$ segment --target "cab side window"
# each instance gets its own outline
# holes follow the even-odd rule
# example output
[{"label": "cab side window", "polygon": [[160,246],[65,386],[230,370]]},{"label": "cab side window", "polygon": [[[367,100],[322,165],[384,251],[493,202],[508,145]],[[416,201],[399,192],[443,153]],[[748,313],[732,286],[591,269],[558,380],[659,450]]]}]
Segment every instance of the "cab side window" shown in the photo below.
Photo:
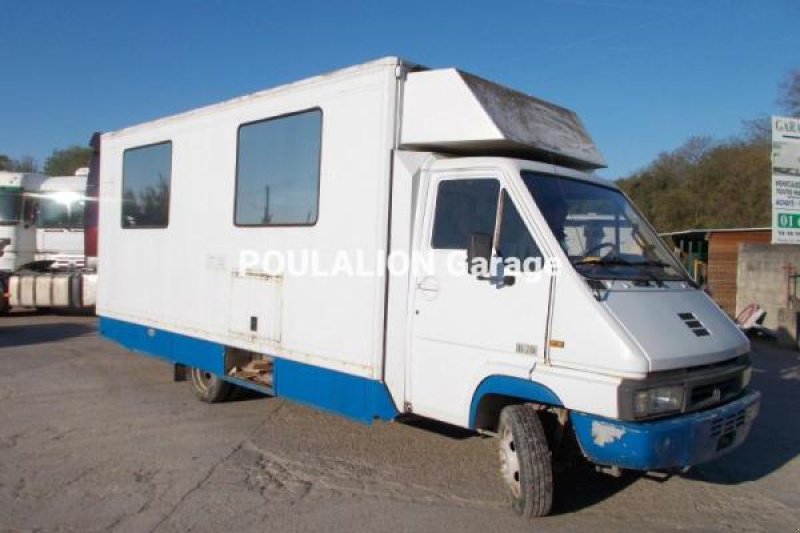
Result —
[{"label": "cab side window", "polygon": [[541,267],[542,254],[532,237],[517,209],[507,192],[503,190],[503,198],[501,222],[498,242],[496,248],[498,253],[504,260],[507,265],[519,264],[523,271],[529,272]]},{"label": "cab side window", "polygon": [[499,182],[495,179],[478,178],[474,179],[458,179],[441,181],[438,186],[433,230],[432,245],[433,249],[467,249],[470,235],[476,233],[494,235],[499,193]]}]

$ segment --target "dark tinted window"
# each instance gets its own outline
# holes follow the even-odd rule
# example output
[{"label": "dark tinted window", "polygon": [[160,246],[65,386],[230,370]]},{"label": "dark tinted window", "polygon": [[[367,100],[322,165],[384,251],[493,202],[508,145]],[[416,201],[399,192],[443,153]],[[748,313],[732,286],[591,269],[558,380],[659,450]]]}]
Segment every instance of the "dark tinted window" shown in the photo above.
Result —
[{"label": "dark tinted window", "polygon": [[433,232],[432,247],[440,249],[467,249],[470,234],[479,233],[490,235],[494,234],[499,188],[499,182],[494,179],[465,179],[461,180],[447,180],[440,182],[438,188]]},{"label": "dark tinted window", "polygon": [[503,191],[503,211],[500,230],[499,241],[497,248],[499,254],[504,260],[516,259],[526,272],[535,270],[535,263],[529,260],[542,257],[540,250],[534,241],[516,207],[506,191]]},{"label": "dark tinted window", "polygon": [[18,221],[20,217],[21,198],[21,190],[18,188],[8,188],[0,187],[0,222],[14,222]]},{"label": "dark tinted window", "polygon": [[143,228],[164,227],[168,226],[172,145],[171,141],[152,145],[129,149],[125,151],[123,158],[122,228]]},{"label": "dark tinted window", "polygon": [[279,225],[312,225],[317,222],[319,190],[322,114],[320,110],[313,110],[241,126],[238,135],[235,224],[256,226]]}]

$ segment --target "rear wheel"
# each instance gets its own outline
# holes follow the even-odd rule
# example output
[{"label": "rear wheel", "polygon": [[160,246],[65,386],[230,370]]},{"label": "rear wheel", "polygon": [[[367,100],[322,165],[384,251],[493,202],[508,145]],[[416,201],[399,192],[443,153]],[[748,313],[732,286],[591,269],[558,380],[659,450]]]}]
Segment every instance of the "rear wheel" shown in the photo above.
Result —
[{"label": "rear wheel", "polygon": [[535,407],[528,405],[513,405],[503,409],[500,416],[498,436],[498,445],[502,476],[510,490],[513,500],[513,507],[516,513],[527,518],[545,516],[551,512],[553,489],[552,458],[545,433]]},{"label": "rear wheel", "polygon": [[201,400],[210,403],[215,403],[224,401],[230,398],[233,392],[236,387],[214,375],[201,369],[195,368],[191,368],[189,381],[194,394]]}]

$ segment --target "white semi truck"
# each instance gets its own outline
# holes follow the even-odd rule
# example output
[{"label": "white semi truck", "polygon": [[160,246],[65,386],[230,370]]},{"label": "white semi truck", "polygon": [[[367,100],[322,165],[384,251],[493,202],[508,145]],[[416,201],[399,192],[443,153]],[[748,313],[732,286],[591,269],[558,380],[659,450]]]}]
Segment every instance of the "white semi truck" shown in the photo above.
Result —
[{"label": "white semi truck", "polygon": [[84,211],[87,200],[86,194],[88,169],[79,169],[75,175],[50,177],[31,174],[3,174],[0,179],[21,184],[19,189],[8,188],[3,191],[4,213],[0,213],[5,221],[2,226],[8,235],[4,238],[9,242],[1,259],[3,270],[3,311],[13,307],[43,308],[88,309],[94,306],[94,299],[96,274],[84,267]]},{"label": "white semi truck", "polygon": [[36,251],[36,234],[34,226],[34,201],[43,181],[47,179],[46,176],[30,173],[4,172],[0,173],[0,254],[0,271],[8,273],[14,271],[17,267],[34,260]]},{"label": "white semi truck", "polygon": [[612,184],[592,174],[606,163],[574,112],[454,69],[428,69],[391,57],[103,135],[101,139],[98,312],[101,334],[127,347],[169,361],[203,401],[221,401],[238,385],[293,400],[364,422],[422,416],[496,436],[501,471],[517,512],[526,516],[546,515],[552,507],[553,464],[575,450],[604,471],[681,469],[722,456],[743,443],[759,410],[760,394],[750,390],[749,341],[710,298],[696,286],[628,198]]}]

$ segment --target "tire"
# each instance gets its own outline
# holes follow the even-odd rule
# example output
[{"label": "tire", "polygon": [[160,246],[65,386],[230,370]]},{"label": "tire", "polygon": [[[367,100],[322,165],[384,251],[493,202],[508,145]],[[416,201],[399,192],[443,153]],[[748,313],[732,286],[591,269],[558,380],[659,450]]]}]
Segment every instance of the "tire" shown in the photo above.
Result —
[{"label": "tire", "polygon": [[209,403],[216,403],[226,401],[231,397],[236,387],[214,375],[197,368],[191,368],[189,382],[192,390],[199,400]]},{"label": "tire", "polygon": [[552,506],[553,490],[552,456],[542,424],[534,407],[530,405],[513,405],[505,408],[501,412],[498,430],[498,448],[501,465],[501,474],[509,489],[513,499],[512,507],[516,513],[526,518],[541,517],[549,514]]}]

